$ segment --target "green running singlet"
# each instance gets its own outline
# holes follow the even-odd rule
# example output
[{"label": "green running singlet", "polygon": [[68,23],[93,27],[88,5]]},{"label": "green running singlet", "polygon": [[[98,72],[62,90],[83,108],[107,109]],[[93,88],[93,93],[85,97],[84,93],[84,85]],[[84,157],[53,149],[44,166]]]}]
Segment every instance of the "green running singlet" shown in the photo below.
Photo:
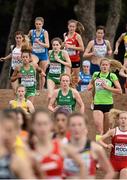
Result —
[{"label": "green running singlet", "polygon": [[[52,51],[49,57],[50,61],[49,73],[48,74],[47,78],[52,80],[55,84],[60,84],[60,76],[63,72],[64,74],[65,69],[65,65],[62,64],[56,61],[54,55],[54,51]],[[65,60],[62,55],[62,51],[61,50],[58,54],[59,59],[63,61],[65,61]]]},{"label": "green running singlet", "polygon": [[72,90],[70,88],[67,95],[65,97],[62,93],[62,90],[60,89],[58,93],[57,99],[56,99],[58,107],[59,106],[61,106],[68,110],[70,111],[68,112],[71,112],[75,110],[76,102],[76,100],[73,96]]},{"label": "green running singlet", "polygon": [[[95,72],[93,75],[92,79],[94,80],[95,91],[94,102],[95,105],[99,104],[104,105],[102,104],[106,105],[104,104],[110,105],[108,104],[113,104],[113,99],[112,92],[103,88],[102,85],[103,81],[104,82],[109,86],[112,87],[112,85],[114,82],[114,81],[118,80],[117,76],[113,73],[110,73],[110,79],[108,78],[109,74],[109,73],[104,74],[104,73]],[[99,78],[98,76],[99,73]]]},{"label": "green running singlet", "polygon": [[25,86],[26,90],[26,96],[25,94],[26,98],[30,96],[35,96],[36,92],[36,72],[32,65],[31,64],[29,70],[25,70],[24,66],[23,65],[20,69],[20,73],[22,74],[21,80],[21,84]]}]

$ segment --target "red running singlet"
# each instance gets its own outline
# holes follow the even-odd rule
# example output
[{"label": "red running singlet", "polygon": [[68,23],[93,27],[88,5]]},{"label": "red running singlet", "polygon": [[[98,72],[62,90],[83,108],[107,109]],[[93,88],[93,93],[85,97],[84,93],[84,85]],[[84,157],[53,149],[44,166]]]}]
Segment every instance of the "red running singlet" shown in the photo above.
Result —
[{"label": "red running singlet", "polygon": [[58,179],[62,179],[63,163],[63,159],[60,152],[60,146],[58,141],[57,140],[53,140],[53,148],[52,152],[48,155],[43,157],[42,156],[40,161],[41,165],[41,168],[43,171],[46,177],[44,178],[49,179],[53,179],[51,180]]},{"label": "red running singlet", "polygon": [[[79,51],[72,49],[68,49],[70,48],[66,49],[68,53],[71,60],[71,62],[79,62],[80,60]],[[77,34],[76,31],[73,36],[74,37],[68,38],[67,34],[66,36],[65,34],[65,43],[71,45],[75,47],[79,47],[79,44],[76,38]]]},{"label": "red running singlet", "polygon": [[115,171],[119,171],[124,168],[127,168],[127,131],[122,131],[117,127],[116,126],[115,133],[115,134],[112,139],[112,143],[114,147],[112,148],[110,156],[110,159]]}]

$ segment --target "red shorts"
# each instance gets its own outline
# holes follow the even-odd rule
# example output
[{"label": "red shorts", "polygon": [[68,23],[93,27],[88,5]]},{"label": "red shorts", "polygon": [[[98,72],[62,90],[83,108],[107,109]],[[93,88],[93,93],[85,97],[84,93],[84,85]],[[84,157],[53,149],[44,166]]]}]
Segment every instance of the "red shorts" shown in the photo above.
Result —
[{"label": "red shorts", "polygon": [[115,171],[120,171],[125,168],[127,168],[127,160],[120,160],[122,161],[118,160],[117,160],[113,158],[111,158],[110,161]]}]

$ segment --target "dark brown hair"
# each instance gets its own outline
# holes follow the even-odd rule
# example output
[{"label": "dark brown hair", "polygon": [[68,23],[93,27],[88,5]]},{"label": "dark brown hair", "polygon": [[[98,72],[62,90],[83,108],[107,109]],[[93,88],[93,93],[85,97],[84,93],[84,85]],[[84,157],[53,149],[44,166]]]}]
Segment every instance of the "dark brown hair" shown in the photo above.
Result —
[{"label": "dark brown hair", "polygon": [[100,25],[98,27],[97,25],[96,31],[101,30],[103,30],[105,34],[105,27]]},{"label": "dark brown hair", "polygon": [[55,41],[59,42],[60,45],[62,45],[62,39],[58,37],[56,37],[51,40],[51,44],[53,44],[54,40]]}]

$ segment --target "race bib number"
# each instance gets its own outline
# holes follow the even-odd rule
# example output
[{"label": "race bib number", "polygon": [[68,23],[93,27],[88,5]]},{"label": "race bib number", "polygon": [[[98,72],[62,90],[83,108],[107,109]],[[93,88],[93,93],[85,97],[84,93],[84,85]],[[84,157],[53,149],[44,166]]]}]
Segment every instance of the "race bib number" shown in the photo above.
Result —
[{"label": "race bib number", "polygon": [[54,74],[61,74],[61,64],[59,63],[52,63],[51,62],[50,67],[49,73]]},{"label": "race bib number", "polygon": [[100,90],[105,89],[102,87],[102,83],[105,81],[102,79],[96,79],[95,82],[95,88],[97,91]]},{"label": "race bib number", "polygon": [[115,144],[115,155],[118,156],[127,156],[127,144]]},{"label": "race bib number", "polygon": [[79,169],[75,162],[73,160],[69,158],[65,158],[64,162],[64,166],[65,170],[70,171],[68,172],[74,173],[79,172]]},{"label": "race bib number", "polygon": [[26,77],[22,77],[21,82],[21,84],[25,86],[26,87],[30,87],[35,85],[35,78],[34,77],[30,77],[24,76]]},{"label": "race bib number", "polygon": [[14,69],[18,66],[19,66],[23,65],[23,63],[21,59],[21,53],[13,53],[12,58],[12,68]]},{"label": "race bib number", "polygon": [[71,105],[64,105],[62,106],[65,110],[66,109],[71,113],[72,113],[72,109]]},{"label": "race bib number", "polygon": [[81,85],[81,91],[83,91],[87,89],[87,85]]},{"label": "race bib number", "polygon": [[68,48],[67,51],[70,57],[71,56],[76,55],[76,50],[75,50]]},{"label": "race bib number", "polygon": [[34,42],[33,45],[33,51],[36,53],[45,53],[45,48],[38,44],[39,43]]},{"label": "race bib number", "polygon": [[104,46],[96,46],[94,49],[95,56],[100,57],[104,57],[107,53],[107,49],[106,45],[102,45]]},{"label": "race bib number", "polygon": [[90,152],[88,151],[82,153],[82,158],[85,163],[85,164],[89,171],[91,163],[91,161]]}]

